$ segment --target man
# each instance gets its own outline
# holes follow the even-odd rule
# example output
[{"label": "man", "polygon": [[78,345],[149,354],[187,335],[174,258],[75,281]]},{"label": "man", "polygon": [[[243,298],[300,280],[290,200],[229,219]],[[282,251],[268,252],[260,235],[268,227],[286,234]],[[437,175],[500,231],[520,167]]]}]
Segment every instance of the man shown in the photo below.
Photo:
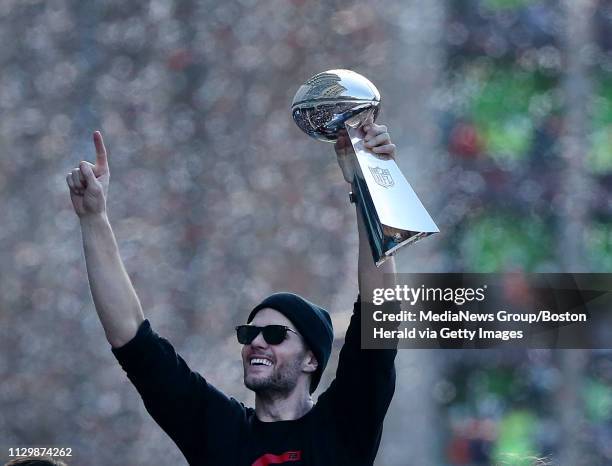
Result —
[{"label": "man", "polygon": [[[89,281],[96,309],[113,352],[142,397],[148,412],[175,442],[191,465],[265,466],[275,464],[321,466],[372,465],[379,447],[383,421],[394,391],[396,350],[360,350],[360,323],[361,301],[357,301],[340,355],[336,378],[315,404],[311,396],[318,384],[331,352],[333,336],[331,320],[327,311],[294,294],[280,293],[270,296],[252,310],[245,325],[237,327],[237,337],[241,345],[245,385],[256,393],[255,409],[249,408],[218,391],[202,376],[191,371],[169,342],[157,335],[145,319],[138,299],[122,263],[114,236],[106,214],[106,201],[110,175],[106,151],[100,132],[95,132],[96,163],[81,162],[67,177],[72,203],[80,221]],[[360,297],[371,301],[373,289],[384,286],[383,274],[395,272],[394,260],[390,259],[378,269],[373,263],[363,220],[357,208],[359,239],[358,276]],[[384,126],[369,121],[362,127],[366,146],[382,156],[394,157],[395,149]],[[350,141],[344,133],[334,147],[346,181],[350,182],[353,177],[349,159]]]}]

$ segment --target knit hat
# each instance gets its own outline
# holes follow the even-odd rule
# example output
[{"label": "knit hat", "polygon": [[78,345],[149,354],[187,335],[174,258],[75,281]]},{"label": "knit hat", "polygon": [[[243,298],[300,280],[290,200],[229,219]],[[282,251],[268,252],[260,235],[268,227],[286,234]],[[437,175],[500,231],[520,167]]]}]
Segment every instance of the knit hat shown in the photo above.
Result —
[{"label": "knit hat", "polygon": [[312,374],[310,393],[314,392],[319,383],[322,373],[330,357],[333,339],[333,326],[328,312],[322,308],[293,293],[283,292],[273,294],[265,299],[250,312],[246,323],[251,322],[258,311],[265,308],[271,308],[279,312],[289,319],[295,326],[297,331],[301,334],[316,358],[318,363],[317,370]]}]

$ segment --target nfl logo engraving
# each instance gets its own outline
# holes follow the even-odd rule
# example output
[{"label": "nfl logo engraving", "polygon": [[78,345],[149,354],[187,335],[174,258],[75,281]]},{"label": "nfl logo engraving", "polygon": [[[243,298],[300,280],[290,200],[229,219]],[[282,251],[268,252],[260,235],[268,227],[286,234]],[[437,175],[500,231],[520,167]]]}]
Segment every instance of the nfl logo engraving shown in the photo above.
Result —
[{"label": "nfl logo engraving", "polygon": [[373,177],[375,182],[379,185],[385,188],[390,188],[395,184],[393,179],[388,169],[383,169],[379,167],[374,167],[368,166],[369,169]]}]

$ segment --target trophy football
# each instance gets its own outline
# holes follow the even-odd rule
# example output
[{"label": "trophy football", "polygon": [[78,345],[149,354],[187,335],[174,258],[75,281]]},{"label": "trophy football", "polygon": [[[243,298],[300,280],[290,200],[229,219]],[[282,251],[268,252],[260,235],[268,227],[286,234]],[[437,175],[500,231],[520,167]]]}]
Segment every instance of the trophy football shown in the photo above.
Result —
[{"label": "trophy football", "polygon": [[374,121],[380,109],[380,95],[376,87],[362,75],[349,70],[337,69],[317,74],[305,82],[297,91],[292,103],[292,116],[299,128],[307,134],[321,141],[335,143],[341,130],[347,130],[354,152],[352,161],[354,176],[351,196],[360,208],[365,222],[374,262],[378,266],[393,255],[402,247],[439,231],[436,225],[393,159],[376,154],[365,147],[360,127],[371,116]]}]

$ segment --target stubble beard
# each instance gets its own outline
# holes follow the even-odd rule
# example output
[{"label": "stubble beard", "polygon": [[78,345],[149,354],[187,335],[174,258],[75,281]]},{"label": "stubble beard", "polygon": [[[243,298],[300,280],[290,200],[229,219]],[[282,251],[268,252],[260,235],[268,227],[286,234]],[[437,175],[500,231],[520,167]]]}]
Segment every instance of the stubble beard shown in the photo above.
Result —
[{"label": "stubble beard", "polygon": [[257,394],[270,393],[283,394],[290,393],[296,386],[301,372],[300,365],[300,358],[297,358],[293,361],[285,365],[273,367],[272,373],[264,377],[249,377],[245,370],[244,379],[244,383],[246,387]]}]

